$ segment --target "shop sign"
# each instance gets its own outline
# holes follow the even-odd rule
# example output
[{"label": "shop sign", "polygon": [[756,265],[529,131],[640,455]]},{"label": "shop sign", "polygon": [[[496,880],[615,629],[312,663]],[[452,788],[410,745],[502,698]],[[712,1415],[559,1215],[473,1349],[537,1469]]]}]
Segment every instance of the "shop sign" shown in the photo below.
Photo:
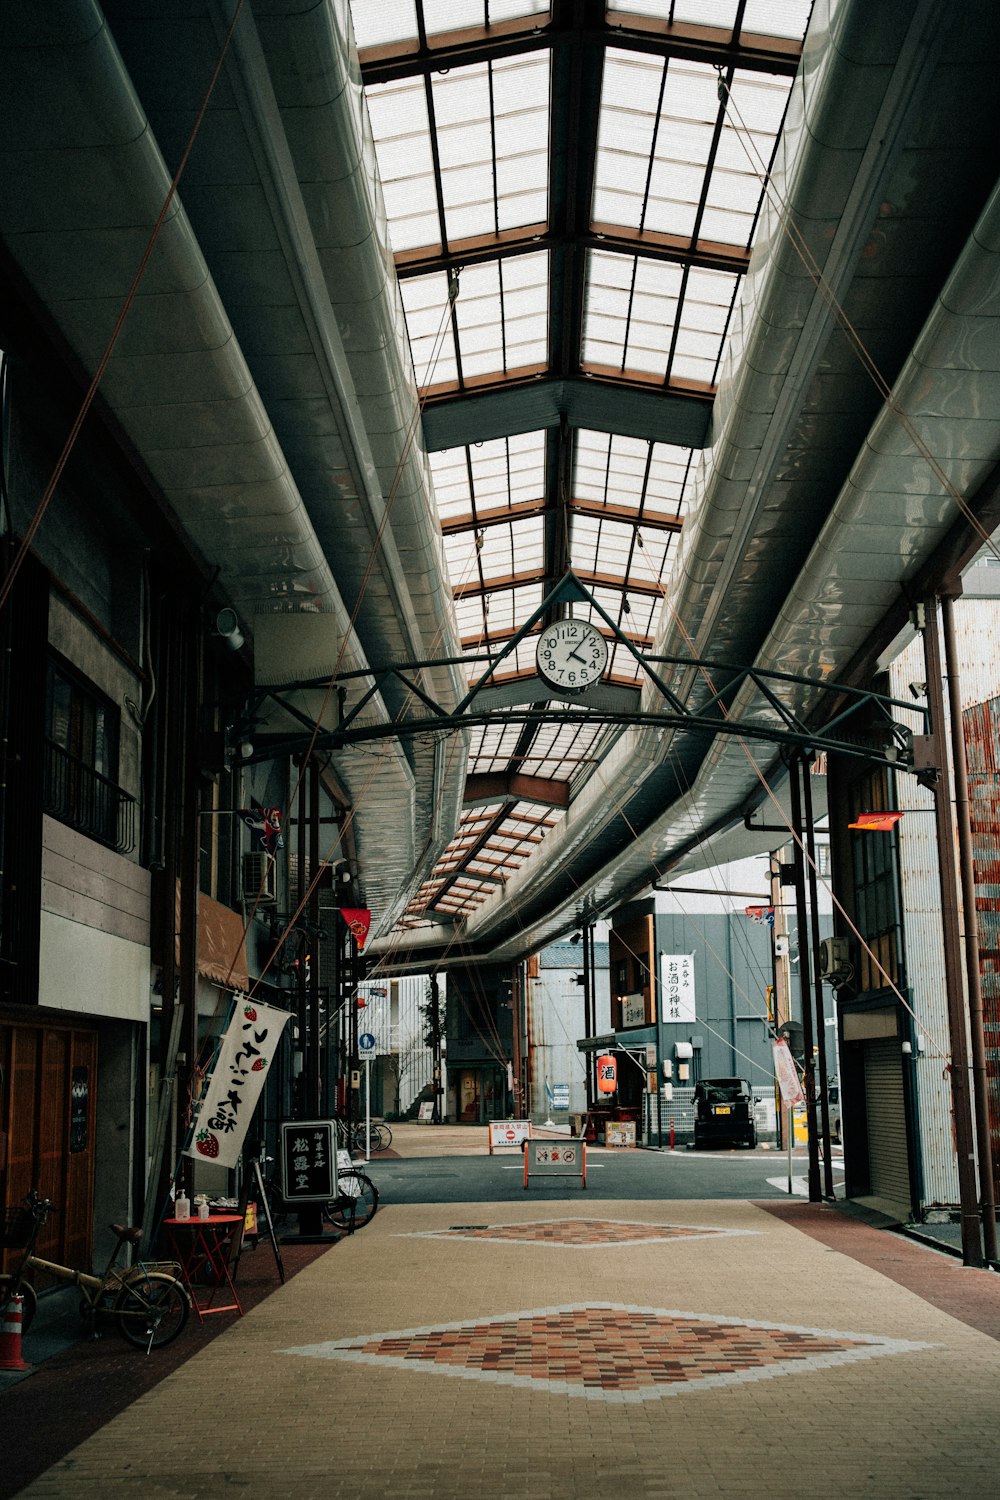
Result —
[{"label": "shop sign", "polygon": [[597,1058],[597,1084],[599,1092],[603,1094],[611,1094],[617,1091],[617,1067],[615,1057],[609,1053]]},{"label": "shop sign", "polygon": [[280,1129],[280,1160],[283,1198],[288,1202],[328,1201],[334,1195],[336,1183],[336,1161],[332,1121],[282,1122]]},{"label": "shop sign", "polygon": [[694,954],[667,955],[663,954],[660,961],[661,997],[661,1021],[672,1023],[694,1023],[696,1019],[694,972]]},{"label": "shop sign", "polygon": [[622,1012],[622,1027],[627,1028],[641,1026],[646,1024],[646,1007],[645,998],[642,993],[624,995],[621,1000]]}]

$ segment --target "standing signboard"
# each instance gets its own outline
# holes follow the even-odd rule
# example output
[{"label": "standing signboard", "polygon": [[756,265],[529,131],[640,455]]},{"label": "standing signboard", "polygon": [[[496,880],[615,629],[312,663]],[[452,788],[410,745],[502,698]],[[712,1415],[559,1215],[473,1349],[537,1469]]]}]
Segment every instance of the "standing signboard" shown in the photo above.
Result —
[{"label": "standing signboard", "polygon": [[280,1127],[280,1164],[283,1199],[289,1203],[328,1202],[335,1194],[337,1177],[333,1123],[327,1119],[317,1121],[283,1122]]},{"label": "standing signboard", "polygon": [[489,1122],[489,1154],[499,1149],[520,1149],[523,1142],[531,1138],[532,1130],[531,1120],[506,1120]]},{"label": "standing signboard", "polygon": [[586,1146],[584,1140],[564,1141],[526,1142],[523,1147],[524,1165],[524,1187],[527,1191],[530,1176],[569,1176],[581,1178],[581,1188],[586,1189]]}]

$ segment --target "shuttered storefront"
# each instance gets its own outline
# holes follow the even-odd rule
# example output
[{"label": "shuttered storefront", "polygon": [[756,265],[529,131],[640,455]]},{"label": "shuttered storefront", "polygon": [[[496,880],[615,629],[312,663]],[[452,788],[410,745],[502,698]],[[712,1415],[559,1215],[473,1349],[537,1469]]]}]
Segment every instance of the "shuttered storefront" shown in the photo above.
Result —
[{"label": "shuttered storefront", "polygon": [[902,1059],[899,1039],[894,1037],[867,1041],[864,1047],[864,1070],[867,1112],[871,1196],[881,1200],[901,1217],[909,1217],[911,1198]]}]

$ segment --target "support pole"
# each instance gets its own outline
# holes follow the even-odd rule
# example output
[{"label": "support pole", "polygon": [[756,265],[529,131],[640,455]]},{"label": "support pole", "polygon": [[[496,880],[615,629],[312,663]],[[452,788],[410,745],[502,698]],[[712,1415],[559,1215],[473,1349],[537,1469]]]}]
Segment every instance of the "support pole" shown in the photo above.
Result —
[{"label": "support pole", "polygon": [[[591,940],[591,928],[585,919],[581,926],[583,973],[584,977],[583,990],[584,1012],[584,1036],[590,1039],[594,1034],[591,1000],[591,962],[590,958]],[[594,1053],[588,1050],[585,1054],[586,1084],[586,1101],[588,1113],[594,1108],[595,1099],[594,1080]]]},{"label": "support pole", "polygon": [[942,682],[942,668],[935,597],[929,595],[924,604],[923,635],[931,732],[939,774],[933,787],[941,896],[945,978],[951,1057],[950,1073],[959,1185],[963,1264],[977,1268],[983,1264],[976,1188],[975,1157],[969,1093],[969,1065],[966,1032],[966,1011],[958,913],[955,843],[950,804],[950,776]]},{"label": "support pole", "polygon": [[799,778],[800,762],[796,755],[788,766],[793,834],[797,932],[799,949],[799,969],[804,1059],[804,1087],[806,1098],[809,1202],[822,1202],[818,1155],[812,997],[810,974],[810,941],[806,910],[805,865],[803,854],[803,826]]},{"label": "support pole", "polygon": [[965,953],[969,1000],[970,1039],[972,1060],[972,1084],[977,1140],[984,1257],[989,1263],[997,1260],[996,1200],[992,1156],[978,928],[970,805],[965,744],[962,726],[960,682],[952,597],[941,595],[941,610],[949,700],[952,755],[965,939]]},{"label": "support pole", "polygon": [[316,876],[320,863],[320,768],[316,758],[311,758],[308,768],[309,794],[308,804],[309,824],[309,858],[307,872],[312,889],[307,906],[307,923],[308,937],[305,947],[309,954],[307,993],[308,1024],[305,1034],[307,1048],[306,1063],[307,1118],[317,1118],[321,1115],[323,1074],[320,1035],[319,891]]},{"label": "support pole", "polygon": [[802,764],[804,817],[811,928],[811,949],[816,1017],[816,1040],[819,1075],[819,1098],[822,1142],[824,1195],[828,1199],[834,1199],[829,1109],[825,1014],[819,952],[820,943],[815,831],[809,762],[803,757]]}]

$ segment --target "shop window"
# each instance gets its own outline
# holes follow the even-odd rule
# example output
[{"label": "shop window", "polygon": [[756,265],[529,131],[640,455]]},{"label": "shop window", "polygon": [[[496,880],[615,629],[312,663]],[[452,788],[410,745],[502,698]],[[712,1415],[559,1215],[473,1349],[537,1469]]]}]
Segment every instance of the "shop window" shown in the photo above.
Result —
[{"label": "shop window", "polygon": [[118,767],[119,715],[115,707],[61,661],[49,660],[47,676],[44,809],[54,817],[110,847],[126,853],[134,847],[134,800],[117,785]]}]

